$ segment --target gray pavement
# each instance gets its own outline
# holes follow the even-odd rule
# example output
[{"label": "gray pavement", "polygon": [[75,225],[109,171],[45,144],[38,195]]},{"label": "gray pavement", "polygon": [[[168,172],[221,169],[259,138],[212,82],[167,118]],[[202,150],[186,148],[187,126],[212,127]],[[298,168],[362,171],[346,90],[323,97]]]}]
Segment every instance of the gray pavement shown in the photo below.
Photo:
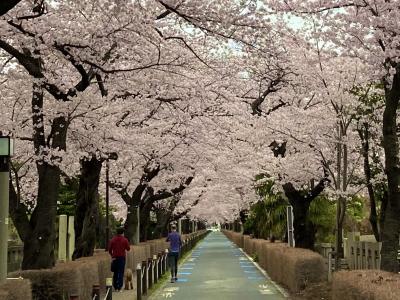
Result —
[{"label": "gray pavement", "polygon": [[251,260],[249,260],[237,246],[231,242],[220,232],[212,232],[202,241],[197,246],[186,260],[180,264],[178,271],[178,281],[174,283],[168,283],[155,292],[149,299],[153,300],[164,299],[189,300],[238,300],[249,299],[253,300],[263,299],[276,300],[285,298],[273,282],[257,268]]},{"label": "gray pavement", "polygon": [[[113,292],[112,299],[115,300],[135,300],[136,298],[136,289],[132,290],[122,290],[122,292]],[[135,283],[136,285],[136,280]],[[101,299],[103,299],[102,297]]]}]

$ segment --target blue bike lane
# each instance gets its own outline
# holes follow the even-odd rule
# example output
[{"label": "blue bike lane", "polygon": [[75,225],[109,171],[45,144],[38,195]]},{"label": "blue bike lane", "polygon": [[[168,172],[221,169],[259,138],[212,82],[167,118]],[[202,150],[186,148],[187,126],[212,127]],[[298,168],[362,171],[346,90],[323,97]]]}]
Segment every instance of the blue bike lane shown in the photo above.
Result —
[{"label": "blue bike lane", "polygon": [[202,241],[198,244],[189,257],[180,265],[178,271],[178,281],[174,283],[168,283],[155,292],[149,299],[153,300],[162,299],[192,300],[209,299],[223,300],[262,299],[278,300],[286,298],[286,292],[270,280],[267,274],[261,272],[253,262],[234,244],[230,241],[220,232],[212,232]]}]

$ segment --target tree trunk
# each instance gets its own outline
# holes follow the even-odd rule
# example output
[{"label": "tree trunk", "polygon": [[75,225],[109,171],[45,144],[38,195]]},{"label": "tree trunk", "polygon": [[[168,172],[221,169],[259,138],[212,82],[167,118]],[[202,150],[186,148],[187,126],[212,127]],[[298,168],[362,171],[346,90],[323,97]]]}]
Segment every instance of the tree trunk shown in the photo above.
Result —
[{"label": "tree trunk", "polygon": [[54,225],[56,222],[56,200],[58,196],[58,192],[60,181],[60,171],[57,167],[51,166],[44,162],[42,162],[37,164],[38,174],[39,180],[38,189],[37,204],[33,212],[29,222],[30,226],[30,233],[25,235],[24,244],[24,255],[22,263],[22,270],[33,269],[42,269],[54,267],[55,262],[54,253],[55,231]]},{"label": "tree trunk", "polygon": [[[192,208],[190,208],[186,211],[182,212],[181,215],[178,215],[174,216],[173,213],[181,198],[181,194],[175,194],[171,199],[171,200],[168,207],[167,208],[163,208],[159,207],[158,210],[156,207],[155,211],[157,219],[157,223],[155,228],[155,232],[154,236],[159,238],[164,237],[168,235],[168,226],[172,221],[176,221],[188,212]],[[194,205],[196,205],[198,202],[195,201]]]},{"label": "tree trunk", "polygon": [[388,204],[388,193],[386,188],[385,185],[382,189],[383,191],[383,195],[381,201],[381,207],[380,212],[379,221],[380,237],[382,241],[382,234],[384,227],[385,218]]},{"label": "tree trunk", "polygon": [[126,188],[119,191],[122,198],[128,207],[127,218],[124,225],[125,231],[125,235],[132,244],[139,239],[136,238],[137,233],[138,221],[137,208],[140,204],[142,199],[142,195],[148,186],[151,180],[159,174],[160,170],[160,165],[156,165],[155,167],[151,168],[145,166],[139,183],[136,187],[131,196],[127,193]]},{"label": "tree trunk", "polygon": [[400,212],[399,207],[391,207],[389,206],[386,215],[385,219],[384,230],[382,233],[382,239],[381,264],[381,269],[386,271],[395,272],[399,272],[399,267],[397,257],[399,246],[399,220]]},{"label": "tree trunk", "polygon": [[380,234],[380,230],[378,222],[378,218],[376,206],[376,199],[375,194],[374,187],[371,180],[372,176],[371,167],[369,157],[370,148],[369,147],[369,127],[368,123],[364,123],[362,128],[358,129],[359,137],[360,137],[362,146],[363,164],[364,173],[366,181],[369,198],[370,204],[370,213],[369,220],[375,237],[377,241],[381,240]]},{"label": "tree trunk", "polygon": [[169,211],[160,209],[156,211],[157,219],[157,223],[155,228],[155,232],[154,234],[155,238],[161,238],[165,236],[168,232],[168,225],[170,220],[172,216],[172,213]]},{"label": "tree trunk", "polygon": [[191,229],[190,225],[190,221],[189,219],[185,219],[183,220],[182,221],[182,230],[184,234],[189,234],[191,232],[190,227]]},{"label": "tree trunk", "polygon": [[[36,164],[38,175],[38,188],[37,203],[29,221],[29,226],[17,225],[19,227],[29,228],[29,232],[24,235],[24,257],[21,266],[23,270],[30,269],[38,269],[51,268],[55,263],[54,251],[55,233],[54,225],[56,220],[57,208],[57,203],[60,181],[60,171],[58,167],[47,163],[46,161],[40,160]],[[43,89],[34,82],[31,106],[32,106],[32,121],[34,130],[33,135],[35,154],[39,155],[47,155],[51,160],[60,161],[60,157],[50,156],[44,149],[49,146],[53,149],[66,150],[66,139],[68,124],[67,120],[63,117],[57,117],[53,120],[50,133],[46,142],[45,138],[43,108]],[[20,221],[25,218],[16,218],[15,221]]]},{"label": "tree trunk", "polygon": [[93,157],[90,160],[86,159],[81,160],[81,172],[77,197],[75,216],[75,249],[73,255],[73,259],[77,259],[81,257],[91,256],[93,255],[96,242],[96,231],[99,220],[99,203],[98,189],[102,164],[102,162]]},{"label": "tree trunk", "polygon": [[318,184],[305,194],[304,196],[297,190],[294,187],[291,183],[287,183],[283,185],[284,192],[289,202],[293,207],[293,221],[295,244],[296,248],[314,249],[315,238],[316,230],[315,225],[310,221],[309,214],[309,209],[312,201],[319,195],[323,192],[326,183],[328,179],[325,177],[320,180]]},{"label": "tree trunk", "polygon": [[335,266],[336,270],[339,270],[340,266],[340,259],[344,257],[343,238],[342,231],[343,233],[343,226],[346,208],[346,199],[340,196],[337,202],[336,221],[336,230],[335,228],[336,233],[335,246],[336,251],[335,260]]},{"label": "tree trunk", "polygon": [[389,91],[388,82],[384,82],[385,86],[385,108],[383,118],[383,143],[385,154],[385,169],[388,180],[388,204],[385,215],[384,227],[382,233],[381,269],[392,272],[398,272],[399,268],[397,258],[397,252],[399,248],[400,217],[400,175],[399,144],[396,130],[397,128],[397,109],[399,105],[400,95],[400,75],[398,70],[393,78],[392,86]]},{"label": "tree trunk", "polygon": [[133,205],[128,205],[128,209],[127,218],[124,225],[125,235],[125,236],[130,242],[132,244],[137,240],[136,237],[137,233],[138,221],[137,223],[138,218],[137,213],[137,207]]},{"label": "tree trunk", "polygon": [[293,208],[293,214],[294,218],[293,221],[294,231],[295,245],[297,248],[314,249],[315,237],[315,227],[309,219],[309,209],[311,202],[306,201],[302,198],[289,198],[288,196],[289,202]]},{"label": "tree trunk", "polygon": [[148,202],[142,202],[142,205],[140,211],[140,241],[144,241],[143,242],[147,241],[148,237],[148,233],[150,222],[150,214],[152,206],[152,203]]}]

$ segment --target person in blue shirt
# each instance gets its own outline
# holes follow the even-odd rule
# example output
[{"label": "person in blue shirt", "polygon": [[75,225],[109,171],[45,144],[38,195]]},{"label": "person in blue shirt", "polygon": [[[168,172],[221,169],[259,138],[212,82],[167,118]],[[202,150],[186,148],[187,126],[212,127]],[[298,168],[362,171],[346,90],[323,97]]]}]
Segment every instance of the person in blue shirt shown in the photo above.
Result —
[{"label": "person in blue shirt", "polygon": [[169,233],[166,241],[171,243],[170,244],[169,253],[168,253],[171,272],[171,281],[172,283],[176,281],[177,281],[178,261],[180,250],[181,250],[182,242],[180,234],[176,231],[176,225],[172,225],[171,228],[171,232]]}]

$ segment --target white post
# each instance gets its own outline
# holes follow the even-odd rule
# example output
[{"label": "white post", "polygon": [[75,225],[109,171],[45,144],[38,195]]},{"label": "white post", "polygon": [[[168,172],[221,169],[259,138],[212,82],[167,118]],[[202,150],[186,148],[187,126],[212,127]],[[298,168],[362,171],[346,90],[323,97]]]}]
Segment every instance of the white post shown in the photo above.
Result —
[{"label": "white post", "polygon": [[179,234],[182,234],[182,222],[180,221],[182,221],[179,217],[178,222],[178,230]]},{"label": "white post", "polygon": [[67,244],[66,246],[67,240],[67,215],[60,215],[59,218],[59,229],[58,248],[58,257],[59,261],[63,261],[65,262],[67,258]]},{"label": "white post", "polygon": [[68,219],[67,215],[60,215],[58,220],[58,260],[61,261],[66,261],[67,259],[67,225]]},{"label": "white post", "polygon": [[332,251],[328,252],[328,281],[330,282],[332,279],[332,252],[330,252]]},{"label": "white post", "polygon": [[74,221],[74,216],[69,216],[68,219],[68,259],[71,260],[72,260],[72,256],[75,249],[75,240]]},{"label": "white post", "polygon": [[[9,220],[8,216],[9,208],[9,179],[8,162],[8,158],[0,157],[1,160],[5,160],[0,162],[0,281],[7,279],[7,268],[8,246],[8,228]],[[4,169],[2,168],[4,165]]]},{"label": "white post", "polygon": [[349,247],[348,238],[343,238],[344,255],[344,258],[347,259],[349,255]]},{"label": "white post", "polygon": [[13,156],[14,148],[14,143],[12,138],[3,136],[0,130],[0,282],[7,279],[7,274],[8,246],[8,238],[9,216],[9,206],[10,164],[10,157]]},{"label": "white post", "polygon": [[287,206],[287,223],[288,237],[288,241],[289,247],[295,247],[294,231],[293,224],[293,218],[294,220],[293,213],[293,207],[291,206]]}]

